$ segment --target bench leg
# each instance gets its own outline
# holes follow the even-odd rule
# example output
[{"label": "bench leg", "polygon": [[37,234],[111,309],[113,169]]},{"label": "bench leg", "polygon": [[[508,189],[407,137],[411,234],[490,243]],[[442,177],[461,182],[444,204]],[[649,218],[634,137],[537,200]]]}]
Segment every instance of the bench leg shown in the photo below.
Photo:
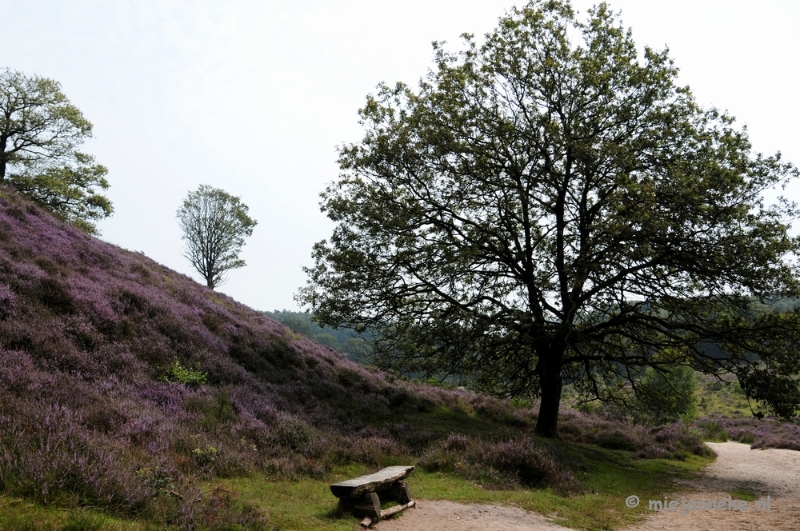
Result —
[{"label": "bench leg", "polygon": [[371,516],[375,519],[379,519],[381,514],[381,503],[379,498],[375,491],[367,494],[356,503],[353,506],[353,510],[361,513],[365,513],[369,516]]},{"label": "bench leg", "polygon": [[401,481],[393,484],[390,490],[390,494],[398,503],[403,504],[407,504],[413,500],[410,491],[406,482]]}]

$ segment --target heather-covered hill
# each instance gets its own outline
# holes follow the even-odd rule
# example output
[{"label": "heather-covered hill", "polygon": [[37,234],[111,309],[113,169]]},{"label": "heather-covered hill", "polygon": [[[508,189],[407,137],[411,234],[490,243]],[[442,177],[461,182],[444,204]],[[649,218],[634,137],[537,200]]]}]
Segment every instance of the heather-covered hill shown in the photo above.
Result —
[{"label": "heather-covered hill", "polygon": [[[510,488],[548,486],[567,492],[579,487],[574,478],[583,470],[580,460],[566,454],[556,445],[529,437],[535,411],[476,394],[413,384],[356,364],[271,319],[148,259],[91,237],[58,220],[9,189],[0,187],[0,503],[6,494],[48,505],[86,506],[152,523],[191,527],[206,521],[206,528],[228,529],[226,522],[250,529],[271,528],[259,510],[213,491],[199,497],[201,482],[224,477],[323,478],[335,467],[357,462],[371,468],[411,461],[425,469],[467,478],[479,484]],[[679,457],[702,452],[698,438],[677,425],[648,429],[573,411],[564,411],[561,426],[563,439],[626,451],[634,458]]]},{"label": "heather-covered hill", "polygon": [[[76,497],[82,502],[133,511],[141,509],[163,483],[178,484],[183,476],[201,474],[235,474],[264,469],[286,474],[319,472],[318,455],[331,451],[342,453],[341,459],[364,459],[374,446],[397,446],[397,442],[374,434],[366,426],[372,420],[385,424],[394,409],[427,408],[446,402],[453,393],[427,388],[424,395],[403,382],[393,383],[349,361],[333,351],[294,334],[288,328],[141,255],[104,243],[60,222],[9,189],[0,189],[0,474],[0,488],[49,502],[60,496]],[[205,385],[180,376],[205,374]],[[394,428],[402,442],[403,425]]]}]

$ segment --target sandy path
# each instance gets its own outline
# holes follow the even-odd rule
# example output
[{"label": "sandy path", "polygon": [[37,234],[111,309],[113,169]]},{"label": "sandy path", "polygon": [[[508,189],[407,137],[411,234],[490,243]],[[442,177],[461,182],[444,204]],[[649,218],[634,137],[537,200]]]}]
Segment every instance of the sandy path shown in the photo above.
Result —
[{"label": "sandy path", "polygon": [[711,500],[726,499],[730,492],[738,488],[744,488],[754,492],[762,500],[769,496],[769,509],[756,510],[756,502],[748,502],[746,511],[724,510],[707,510],[687,511],[682,515],[677,511],[664,511],[656,513],[643,523],[627,531],[639,531],[671,530],[678,531],[721,531],[725,530],[748,531],[762,530],[767,531],[800,531],[800,452],[789,450],[750,450],[749,445],[732,442],[722,443],[707,443],[718,453],[718,459],[704,470],[702,477],[698,481],[686,482],[681,494],[688,499]]},{"label": "sandy path", "polygon": [[[680,492],[669,496],[668,501],[677,500],[680,508],[681,496],[687,500],[727,500],[730,492],[738,488],[755,492],[763,501],[769,496],[769,509],[756,511],[755,501],[748,502],[746,511],[725,510],[667,511],[655,512],[644,522],[625,531],[654,531],[658,530],[685,531],[800,531],[800,452],[788,450],[750,450],[749,445],[728,442],[708,444],[718,453],[718,459],[703,471],[703,475],[697,480],[682,482]],[[567,529],[551,523],[543,516],[516,508],[487,505],[466,505],[445,501],[418,500],[418,507],[406,510],[399,517],[378,524],[373,528],[379,531],[497,531],[507,530],[530,531],[563,531]]]}]

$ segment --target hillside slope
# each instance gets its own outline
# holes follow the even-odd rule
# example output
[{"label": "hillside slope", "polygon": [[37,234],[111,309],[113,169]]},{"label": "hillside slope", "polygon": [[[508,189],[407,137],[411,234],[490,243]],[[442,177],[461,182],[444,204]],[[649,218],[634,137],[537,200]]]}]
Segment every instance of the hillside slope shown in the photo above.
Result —
[{"label": "hillside slope", "polygon": [[[0,473],[0,488],[47,502],[63,497],[131,513],[141,510],[161,487],[178,484],[187,476],[230,475],[265,469],[281,475],[324,472],[317,459],[322,453],[339,452],[342,460],[367,458],[371,447],[398,445],[366,425],[386,425],[395,409],[425,408],[451,400],[453,394],[437,389],[412,390],[409,383],[390,381],[355,364],[331,350],[294,334],[290,329],[143,256],[94,239],[57,220],[8,189],[0,189]],[[206,384],[180,384],[184,374],[205,375]],[[402,423],[393,430],[402,443],[404,428]]]}]

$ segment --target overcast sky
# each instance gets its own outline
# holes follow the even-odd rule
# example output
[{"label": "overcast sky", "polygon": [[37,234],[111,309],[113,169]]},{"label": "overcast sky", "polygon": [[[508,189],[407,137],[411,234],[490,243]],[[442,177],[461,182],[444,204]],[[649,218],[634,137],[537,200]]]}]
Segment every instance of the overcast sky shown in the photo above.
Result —
[{"label": "overcast sky", "polygon": [[[200,280],[183,255],[183,241],[174,214],[187,192],[204,183],[242,198],[259,224],[242,252],[248,266],[231,272],[221,291],[257,310],[297,309],[292,296],[306,281],[301,266],[311,266],[312,243],[329,237],[333,226],[319,211],[319,192],[338,176],[336,146],[362,138],[356,111],[380,81],[416,83],[431,65],[433,39],[458,45],[460,33],[486,34],[509,7],[523,3],[506,0],[331,0],[327,1],[217,0],[0,0],[0,66],[56,79],[67,96],[94,125],[94,137],[82,148],[107,167],[115,215],[99,224],[103,239],[130,250],[141,251],[162,264]],[[691,86],[700,104],[726,109],[748,127],[755,148],[766,153],[781,151],[788,160],[800,165],[798,58],[800,51],[800,2],[772,0],[750,1],[674,0],[668,1],[616,0],[609,2],[640,45],[667,46],[681,71],[680,82]],[[579,0],[572,3],[582,13],[595,2]]]}]

